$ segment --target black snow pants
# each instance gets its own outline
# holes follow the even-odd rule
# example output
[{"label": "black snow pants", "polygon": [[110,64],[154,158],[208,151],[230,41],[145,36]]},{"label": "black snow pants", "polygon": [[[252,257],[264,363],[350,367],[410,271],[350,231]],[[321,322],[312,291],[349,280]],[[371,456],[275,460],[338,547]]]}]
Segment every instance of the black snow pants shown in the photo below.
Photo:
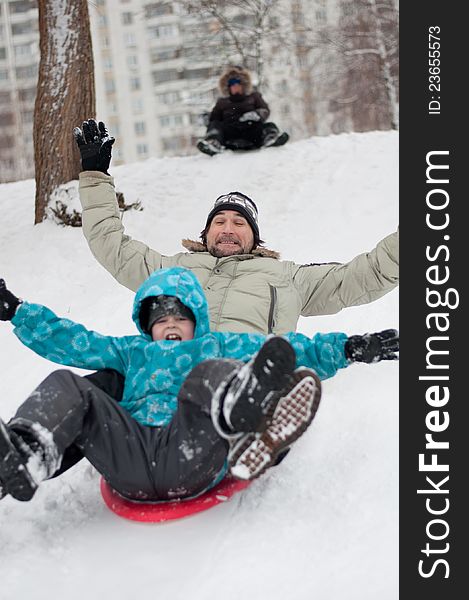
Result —
[{"label": "black snow pants", "polygon": [[208,126],[206,135],[206,139],[210,138],[216,139],[223,145],[229,148],[238,149],[242,149],[257,148],[261,147],[265,138],[268,133],[279,133],[278,127],[272,122],[268,122],[264,123],[260,121],[248,123],[246,122],[236,122],[232,123],[219,121],[212,121]]},{"label": "black snow pants", "polygon": [[[113,488],[127,498],[143,500],[166,500],[191,497],[202,492],[218,478],[225,468],[229,445],[215,430],[211,416],[211,402],[215,391],[221,382],[232,377],[242,364],[237,361],[222,359],[205,361],[194,368],[183,383],[178,395],[178,407],[171,422],[163,427],[153,427],[140,424],[117,402],[87,379],[64,369],[56,371],[47,377],[19,408],[8,425],[16,433],[34,437],[34,424],[38,423],[51,433],[60,455],[65,457],[72,448],[87,458]],[[62,464],[61,473],[67,466]]]}]

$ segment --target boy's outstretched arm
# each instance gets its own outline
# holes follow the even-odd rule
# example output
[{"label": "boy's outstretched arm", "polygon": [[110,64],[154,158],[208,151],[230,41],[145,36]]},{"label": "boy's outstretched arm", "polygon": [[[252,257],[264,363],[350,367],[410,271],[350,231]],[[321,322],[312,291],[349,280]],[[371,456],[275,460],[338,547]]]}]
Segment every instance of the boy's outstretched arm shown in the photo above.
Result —
[{"label": "boy's outstretched arm", "polygon": [[[383,360],[398,360],[399,338],[397,330],[389,329],[377,333],[349,336],[342,332],[328,333],[317,333],[312,339],[301,333],[288,333],[283,336],[289,341],[295,351],[297,367],[303,366],[313,369],[322,380],[334,376],[339,369],[345,368],[355,362],[373,363]],[[260,334],[244,334],[217,332],[213,334],[220,343],[221,355],[225,358],[230,358],[248,362],[261,347],[267,338]]]},{"label": "boy's outstretched arm", "polygon": [[287,338],[294,348],[297,356],[297,365],[306,366],[314,369],[322,380],[334,376],[339,369],[344,368],[355,362],[373,363],[383,360],[398,360],[399,338],[397,330],[389,329],[379,332],[347,337],[345,333],[337,333],[317,334],[311,339],[307,338],[301,334],[287,334]]},{"label": "boy's outstretched arm", "polygon": [[125,338],[117,338],[106,336],[87,330],[84,326],[67,319],[61,319],[45,306],[24,302],[16,297],[7,288],[4,280],[0,278],[0,320],[11,321],[15,328],[14,332],[23,344],[41,356],[59,364],[92,370],[107,368],[111,368],[121,373],[125,373],[127,355],[126,350]]}]

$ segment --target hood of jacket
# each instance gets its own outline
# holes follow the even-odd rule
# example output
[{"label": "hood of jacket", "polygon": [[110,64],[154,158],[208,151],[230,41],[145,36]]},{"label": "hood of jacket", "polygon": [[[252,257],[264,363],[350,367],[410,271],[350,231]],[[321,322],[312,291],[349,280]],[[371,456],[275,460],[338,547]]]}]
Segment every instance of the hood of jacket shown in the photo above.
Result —
[{"label": "hood of jacket", "polygon": [[229,93],[228,82],[230,78],[235,77],[239,78],[243,87],[244,95],[248,95],[252,93],[252,80],[249,71],[241,67],[237,66],[233,66],[226,68],[220,77],[218,85],[221,94],[228,97],[230,95]]},{"label": "hood of jacket", "polygon": [[142,330],[139,317],[140,313],[141,305],[144,299],[153,296],[165,295],[177,297],[184,305],[191,309],[195,317],[196,321],[194,333],[194,338],[201,337],[210,331],[209,326],[209,317],[207,301],[203,290],[195,275],[190,271],[182,267],[172,267],[154,271],[137,290],[134,301],[132,313],[132,318],[140,333],[147,338],[151,340],[151,336]]}]

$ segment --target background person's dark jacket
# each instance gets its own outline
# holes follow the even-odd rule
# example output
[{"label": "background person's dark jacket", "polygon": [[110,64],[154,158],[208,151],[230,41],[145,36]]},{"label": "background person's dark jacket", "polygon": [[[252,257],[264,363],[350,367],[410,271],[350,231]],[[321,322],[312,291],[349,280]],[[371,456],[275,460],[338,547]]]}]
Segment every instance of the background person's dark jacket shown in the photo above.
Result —
[{"label": "background person's dark jacket", "polygon": [[239,95],[219,98],[209,117],[209,123],[216,121],[222,123],[233,124],[238,122],[241,115],[250,111],[256,111],[264,122],[270,114],[269,108],[259,92],[253,92],[247,95]]},{"label": "background person's dark jacket", "polygon": [[[250,72],[243,68],[234,66],[227,68],[221,75],[218,83],[221,96],[217,101],[215,106],[209,116],[209,123],[218,122],[225,124],[233,124],[238,122],[240,116],[245,113],[251,111],[256,111],[261,118],[262,123],[270,116],[270,109],[259,92],[253,91]],[[243,94],[231,96],[229,91],[228,80],[234,77],[238,78],[243,86]]]}]

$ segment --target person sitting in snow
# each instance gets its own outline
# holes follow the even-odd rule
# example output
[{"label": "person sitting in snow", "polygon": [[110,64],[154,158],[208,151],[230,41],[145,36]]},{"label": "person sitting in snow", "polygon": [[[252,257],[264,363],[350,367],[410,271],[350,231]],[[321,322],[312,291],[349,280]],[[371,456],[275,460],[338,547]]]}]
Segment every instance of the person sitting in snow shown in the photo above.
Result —
[{"label": "person sitting in snow", "polygon": [[67,319],[61,319],[45,306],[20,301],[0,279],[0,320],[13,322],[15,335],[27,346],[43,357],[61,364],[88,369],[112,368],[126,376],[122,402],[118,403],[86,379],[64,369],[52,373],[30,395],[7,425],[0,419],[0,498],[8,494],[25,502],[33,497],[39,483],[63,471],[63,461],[68,451],[78,449],[95,467],[115,490],[128,499],[154,501],[193,497],[215,485],[227,474],[246,480],[254,479],[276,463],[281,455],[307,428],[315,415],[320,397],[320,380],[331,376],[354,361],[369,362],[396,359],[399,346],[397,332],[390,330],[371,335],[347,337],[344,333],[317,334],[313,339],[294,333],[281,336],[210,332],[206,297],[196,277],[184,268],[175,267],[154,272],[137,291],[133,305],[132,317],[140,334],[121,337],[103,336]]},{"label": "person sitting in snow", "polygon": [[224,71],[219,80],[219,88],[222,95],[217,101],[210,114],[205,138],[198,141],[197,148],[202,152],[211,156],[222,152],[224,148],[235,150],[248,150],[256,148],[282,145],[288,142],[289,136],[285,131],[281,133],[276,125],[272,122],[267,122],[270,112],[269,107],[259,92],[252,90],[251,76],[248,70],[240,66],[231,66]]}]

